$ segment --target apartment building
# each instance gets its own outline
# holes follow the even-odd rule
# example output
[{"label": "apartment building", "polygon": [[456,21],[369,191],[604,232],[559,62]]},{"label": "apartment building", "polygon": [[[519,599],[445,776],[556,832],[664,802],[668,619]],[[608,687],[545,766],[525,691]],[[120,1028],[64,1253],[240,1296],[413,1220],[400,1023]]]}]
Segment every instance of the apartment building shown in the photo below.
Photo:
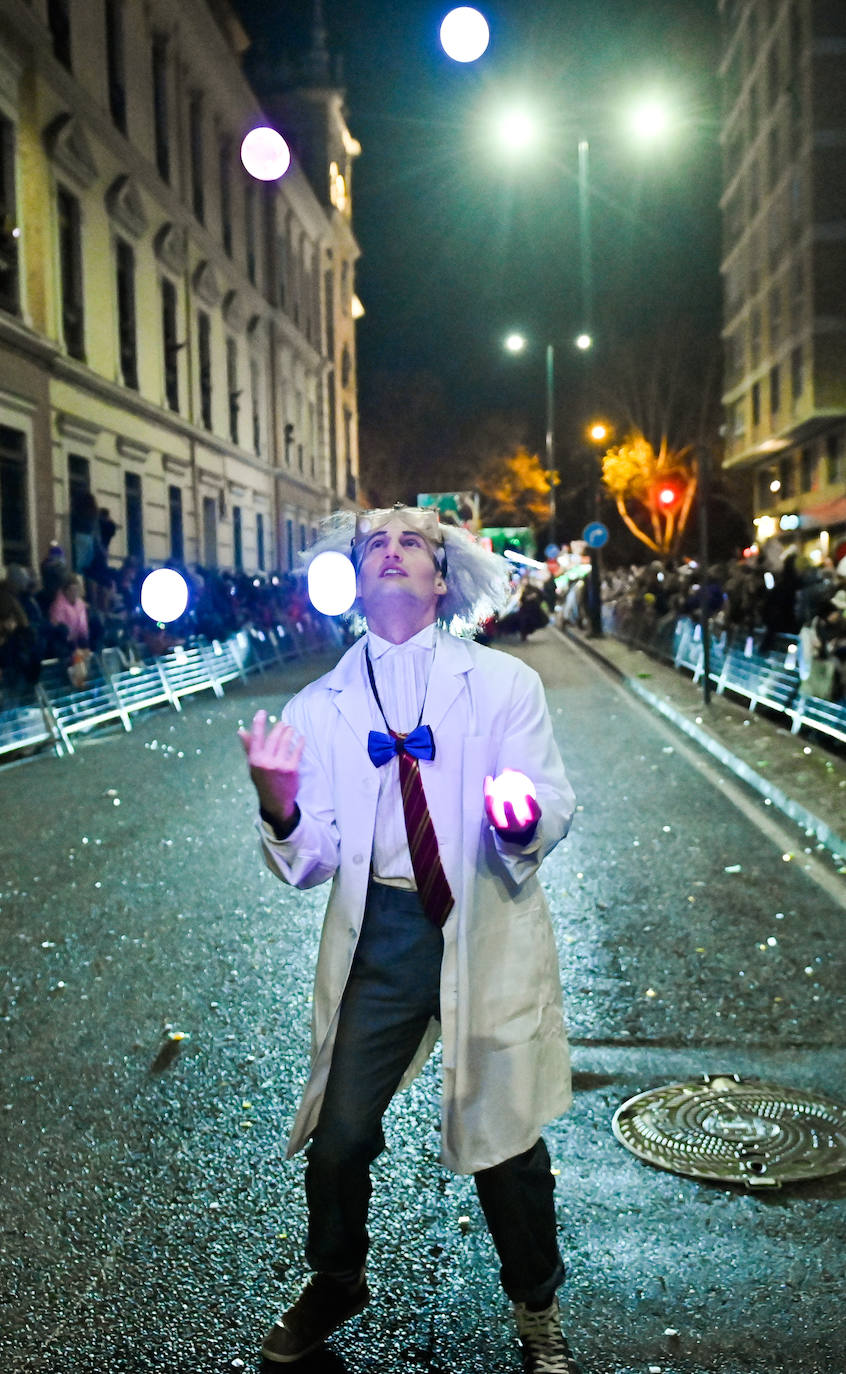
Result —
[{"label": "apartment building", "polygon": [[798,546],[817,563],[846,542],[846,4],[841,0],[719,0],[723,37],[721,72],[724,104],[722,138],[724,158],[723,243],[726,444],[725,465],[752,472],[758,544],[775,535]]},{"label": "apartment building", "polygon": [[0,562],[37,566],[54,539],[72,556],[82,510],[92,497],[119,525],[110,550],[113,563],[131,554],[151,565],[171,560],[249,572],[292,567],[322,514],[356,501],[358,465],[355,388],[354,275],[358,252],[351,225],[351,166],[359,150],[346,125],[341,91],[303,81],[313,128],[328,162],[309,148],[309,176],[301,152],[279,183],[257,183],[241,166],[238,149],[248,129],[271,121],[244,76],[242,59],[249,40],[225,0],[0,0]]}]

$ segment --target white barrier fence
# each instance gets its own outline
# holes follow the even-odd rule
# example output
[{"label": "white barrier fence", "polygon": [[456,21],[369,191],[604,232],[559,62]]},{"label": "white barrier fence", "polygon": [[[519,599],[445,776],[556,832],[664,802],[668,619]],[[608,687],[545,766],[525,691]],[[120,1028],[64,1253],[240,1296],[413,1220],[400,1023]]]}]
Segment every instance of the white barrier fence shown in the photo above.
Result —
[{"label": "white barrier fence", "polygon": [[317,630],[295,621],[269,629],[243,628],[226,640],[198,641],[176,646],[161,657],[136,660],[118,649],[108,648],[90,657],[85,685],[73,687],[66,664],[56,659],[43,662],[40,679],[31,692],[11,706],[0,701],[0,756],[51,746],[59,757],[74,754],[74,737],[111,722],[131,731],[134,715],[155,706],[168,705],[180,712],[184,696],[208,690],[222,698],[225,684],[236,679],[245,681],[251,672],[262,672],[329,646],[336,629],[328,620]]},{"label": "white barrier fence", "polygon": [[[741,643],[730,643],[728,632],[709,636],[709,678],[718,694],[728,692],[747,700],[751,712],[761,705],[786,717],[794,734],[804,729],[826,735],[840,743],[846,743],[846,701],[832,701],[813,696],[799,670],[798,645],[794,639],[782,637],[783,647],[761,652],[751,634]],[[677,669],[691,672],[694,682],[700,682],[705,670],[702,628],[700,622],[684,617],[674,623],[654,624],[651,634],[649,624],[618,624],[613,616],[605,622],[606,632],[672,661]]]}]

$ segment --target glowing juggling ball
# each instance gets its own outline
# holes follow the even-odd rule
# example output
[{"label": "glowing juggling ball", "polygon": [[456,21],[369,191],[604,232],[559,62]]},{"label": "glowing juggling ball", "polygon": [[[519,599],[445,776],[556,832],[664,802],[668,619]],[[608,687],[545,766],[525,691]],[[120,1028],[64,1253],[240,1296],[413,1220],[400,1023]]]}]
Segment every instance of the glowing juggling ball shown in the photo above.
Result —
[{"label": "glowing juggling ball", "polygon": [[160,624],[169,623],[179,619],[187,607],[189,596],[188,584],[178,571],[168,568],[158,568],[149,573],[142,584],[140,596],[142,609],[148,617]]},{"label": "glowing juggling ball", "polygon": [[507,768],[495,778],[485,778],[484,793],[493,825],[504,829],[509,827],[510,821],[505,812],[505,803],[510,803],[514,813],[514,818],[518,824],[529,824],[534,818],[533,811],[528,802],[529,798],[536,799],[536,789],[529,777],[520,771]]},{"label": "glowing juggling ball", "polygon": [[251,130],[245,137],[241,145],[240,153],[242,164],[251,176],[259,180],[268,181],[278,180],[284,175],[291,163],[291,153],[286,141],[278,131],[268,126],[259,126]]},{"label": "glowing juggling ball", "polygon": [[440,33],[441,44],[447,56],[458,62],[466,63],[476,61],[488,47],[490,35],[488,23],[479,11],[471,7],[458,7],[448,13],[441,24]]},{"label": "glowing juggling ball", "polygon": [[308,595],[313,605],[319,612],[331,616],[343,614],[351,608],[356,596],[356,575],[352,562],[345,554],[335,551],[327,551],[316,556],[309,565],[307,577]]}]

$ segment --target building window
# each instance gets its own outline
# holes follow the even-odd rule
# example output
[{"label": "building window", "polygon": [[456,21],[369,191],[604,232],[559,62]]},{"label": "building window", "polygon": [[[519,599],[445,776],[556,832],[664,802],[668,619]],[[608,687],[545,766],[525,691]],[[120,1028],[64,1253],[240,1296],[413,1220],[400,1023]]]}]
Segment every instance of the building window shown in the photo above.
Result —
[{"label": "building window", "polygon": [[90,465],[88,459],[80,455],[70,454],[68,458],[68,506],[70,514],[71,560],[73,569],[77,571],[88,560],[82,555],[87,551],[90,558],[90,519],[88,515],[91,505]]},{"label": "building window", "polygon": [[760,362],[762,339],[762,318],[760,309],[756,308],[751,312],[750,331],[750,352],[751,366],[756,369]]},{"label": "building window", "polygon": [[202,502],[203,524],[203,560],[206,567],[216,568],[218,559],[217,550],[217,501],[215,497],[205,495]]},{"label": "building window", "polygon": [[169,182],[170,178],[168,75],[168,49],[166,35],[157,34],[153,36],[152,49],[152,71],[154,132],[156,165],[160,175],[165,182]]},{"label": "building window", "polygon": [[753,426],[759,425],[761,418],[761,396],[760,383],[756,381],[752,386],[751,391],[752,421]]},{"label": "building window", "polygon": [[243,546],[242,513],[241,507],[234,505],[232,509],[233,527],[234,565],[236,571],[242,572],[244,567],[243,558]]},{"label": "building window", "polygon": [[200,93],[194,93],[189,100],[189,135],[190,149],[192,206],[195,216],[201,223],[205,223],[205,197],[204,174],[203,100]]},{"label": "building window", "polygon": [[26,437],[23,432],[0,425],[0,528],[2,532],[2,548],[0,552],[0,560],[5,565],[16,563],[28,568],[32,563],[29,532],[29,504],[27,490]]},{"label": "building window", "polygon": [[65,345],[70,356],[84,361],[84,323],[82,281],[81,224],[80,205],[78,199],[60,185],[57,192],[59,256],[63,334]]},{"label": "building window", "polygon": [[826,438],[826,478],[828,484],[840,483],[844,477],[843,453],[844,449],[843,442],[844,438],[843,433],[829,434]]},{"label": "building window", "polygon": [[143,566],[144,558],[143,517],[142,487],[140,475],[134,472],[126,471],[124,477],[126,542],[128,555],[137,559]]},{"label": "building window", "polygon": [[772,505],[773,497],[770,488],[771,481],[773,480],[773,472],[771,468],[763,468],[758,470],[757,475],[757,505],[759,509],[765,509]]},{"label": "building window", "polygon": [[261,452],[260,393],[260,375],[258,362],[253,357],[250,361],[250,386],[252,421],[253,450],[258,456]]},{"label": "building window", "polygon": [[201,310],[198,314],[198,351],[201,419],[205,428],[210,431],[212,427],[212,377],[211,354],[211,329],[209,316]]},{"label": "building window", "polygon": [[163,278],[161,284],[162,324],[165,388],[167,402],[170,409],[175,412],[179,412],[179,376],[178,357],[181,346],[177,337],[177,292],[174,283],[167,278]]},{"label": "building window", "polygon": [[109,107],[115,126],[123,133],[127,133],[126,91],[125,82],[123,24],[123,0],[106,0],[105,11],[107,70]]},{"label": "building window", "polygon": [[11,122],[0,116],[0,308],[12,314],[19,314],[18,229],[16,211],[15,178],[15,131]]},{"label": "building window", "polygon": [[780,482],[779,499],[783,501],[793,499],[795,495],[794,464],[792,456],[782,460],[779,465],[779,478]]},{"label": "building window", "polygon": [[782,325],[782,296],[781,287],[775,286],[770,293],[770,347],[774,350],[781,341]]},{"label": "building window", "polygon": [[241,393],[238,387],[238,370],[237,343],[235,339],[230,337],[226,342],[226,367],[230,438],[234,444],[239,444],[239,420],[240,398]]},{"label": "building window", "polygon": [[289,518],[285,520],[286,542],[286,563],[289,571],[293,569],[294,563],[294,543],[293,520]]},{"label": "building window", "polygon": [[257,273],[256,264],[256,214],[255,185],[251,182],[245,186],[245,226],[247,275],[251,283],[255,286]]},{"label": "building window", "polygon": [[299,547],[301,551],[305,550],[307,542],[307,535],[306,526],[304,523],[300,523],[299,528]]},{"label": "building window", "polygon": [[793,401],[797,400],[801,397],[804,387],[803,349],[799,345],[791,352],[791,390]]},{"label": "building window", "polygon": [[231,257],[233,244],[232,229],[232,146],[229,138],[223,138],[219,146],[219,181],[221,232],[223,246],[226,253]]},{"label": "building window", "polygon": [[780,411],[781,403],[780,370],[780,366],[777,364],[771,368],[770,375],[770,410],[772,415],[776,415]]},{"label": "building window", "polygon": [[47,7],[48,25],[51,37],[54,55],[59,62],[71,71],[70,0],[48,0]]},{"label": "building window", "polygon": [[264,516],[262,512],[257,512],[256,517],[256,537],[257,559],[257,566],[259,570],[264,570],[265,566],[265,539]]},{"label": "building window", "polygon": [[178,485],[169,485],[168,492],[169,525],[170,537],[170,559],[180,563],[184,562],[184,532],[182,490]]},{"label": "building window", "polygon": [[116,270],[119,346],[121,374],[125,385],[138,390],[136,321],[135,304],[135,262],[133,248],[122,239],[118,239],[116,246]]},{"label": "building window", "polygon": [[801,492],[806,493],[812,492],[816,484],[816,476],[818,463],[816,450],[810,447],[806,447],[801,450],[800,459],[800,476]]}]

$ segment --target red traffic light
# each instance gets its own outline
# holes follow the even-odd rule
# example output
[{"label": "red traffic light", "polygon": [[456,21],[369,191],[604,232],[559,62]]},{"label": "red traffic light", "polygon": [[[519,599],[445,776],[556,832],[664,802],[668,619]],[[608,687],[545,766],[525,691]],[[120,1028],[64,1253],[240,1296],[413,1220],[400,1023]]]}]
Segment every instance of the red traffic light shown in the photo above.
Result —
[{"label": "red traffic light", "polygon": [[677,507],[682,501],[685,489],[682,483],[674,479],[667,479],[657,485],[654,491],[655,501],[660,508],[668,513]]}]

